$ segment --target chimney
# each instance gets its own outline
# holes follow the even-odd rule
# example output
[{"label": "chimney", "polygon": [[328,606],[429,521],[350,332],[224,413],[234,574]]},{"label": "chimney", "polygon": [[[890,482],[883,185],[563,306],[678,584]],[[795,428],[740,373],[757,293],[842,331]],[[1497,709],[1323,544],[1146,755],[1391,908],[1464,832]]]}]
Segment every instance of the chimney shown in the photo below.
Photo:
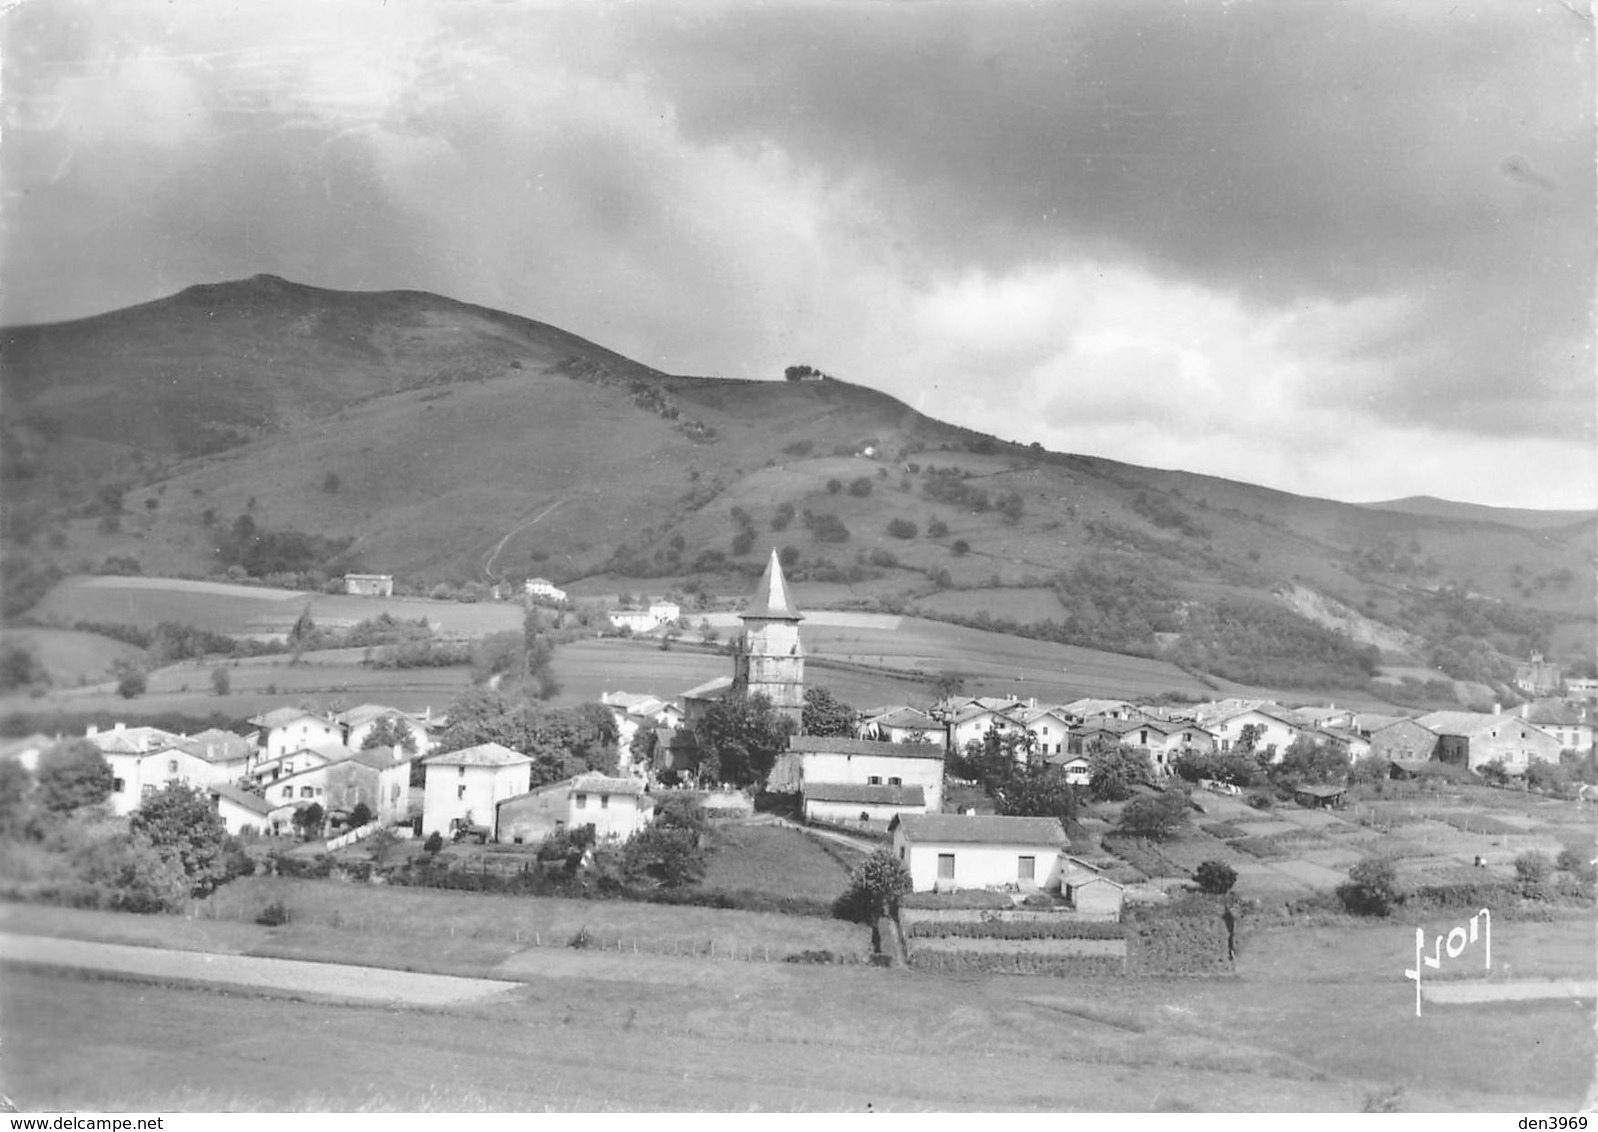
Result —
[{"label": "chimney", "polygon": [[86,736],[91,738],[95,736],[99,733],[99,728],[97,724],[91,724],[88,725],[86,732]]},{"label": "chimney", "polygon": [[114,727],[115,732],[121,732],[125,731],[126,727],[125,723],[121,722],[117,722]]},{"label": "chimney", "polygon": [[1493,706],[1493,714],[1498,715],[1502,715],[1502,704],[1496,701]]}]

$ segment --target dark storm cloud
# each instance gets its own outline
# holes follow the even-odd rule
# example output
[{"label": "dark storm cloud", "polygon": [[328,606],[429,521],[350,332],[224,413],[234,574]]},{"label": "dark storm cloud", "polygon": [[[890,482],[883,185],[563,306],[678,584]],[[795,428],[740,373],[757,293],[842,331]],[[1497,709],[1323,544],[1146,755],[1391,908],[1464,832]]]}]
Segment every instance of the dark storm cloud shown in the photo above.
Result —
[{"label": "dark storm cloud", "polygon": [[1560,6],[1328,4],[1190,5],[1102,3],[1040,6],[847,6],[756,9],[639,22],[635,43],[654,43],[645,72],[672,100],[688,137],[775,142],[840,179],[866,177],[889,203],[900,240],[943,263],[983,263],[996,271],[1061,255],[1108,256],[1278,307],[1308,296],[1346,300],[1398,292],[1413,302],[1413,318],[1399,334],[1358,344],[1352,355],[1389,359],[1396,379],[1358,392],[1407,420],[1445,413],[1459,426],[1532,432],[1590,430],[1588,375],[1594,266],[1591,25]]}]

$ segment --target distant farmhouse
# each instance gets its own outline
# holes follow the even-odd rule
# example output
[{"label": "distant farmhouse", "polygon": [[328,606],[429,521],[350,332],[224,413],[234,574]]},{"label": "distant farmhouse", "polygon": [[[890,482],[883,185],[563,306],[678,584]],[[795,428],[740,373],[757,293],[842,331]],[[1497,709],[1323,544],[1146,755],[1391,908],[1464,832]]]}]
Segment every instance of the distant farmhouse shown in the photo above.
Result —
[{"label": "distant farmhouse", "polygon": [[611,624],[618,629],[625,629],[635,633],[646,633],[679,620],[681,613],[679,604],[661,599],[655,599],[644,609],[626,608],[611,611],[608,615]]},{"label": "distant farmhouse", "polygon": [[1518,666],[1514,680],[1516,688],[1528,695],[1537,697],[1550,695],[1559,689],[1563,679],[1563,673],[1560,666],[1546,661],[1540,652],[1532,652],[1529,661]]},{"label": "distant farmhouse", "polygon": [[392,574],[347,574],[344,579],[346,594],[369,596],[392,596],[394,582]]},{"label": "distant farmhouse", "polygon": [[524,591],[526,596],[531,599],[558,603],[567,601],[567,595],[566,591],[557,587],[547,579],[541,578],[530,578],[525,583]]}]

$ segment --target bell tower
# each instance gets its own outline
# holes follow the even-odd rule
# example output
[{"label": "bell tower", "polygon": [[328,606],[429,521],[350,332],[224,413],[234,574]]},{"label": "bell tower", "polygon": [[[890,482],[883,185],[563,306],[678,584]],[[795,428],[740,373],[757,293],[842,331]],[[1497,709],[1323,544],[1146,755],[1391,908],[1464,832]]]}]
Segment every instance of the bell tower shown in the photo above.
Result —
[{"label": "bell tower", "polygon": [[744,631],[735,652],[733,691],[748,695],[762,694],[768,697],[774,709],[792,720],[797,730],[801,725],[804,702],[803,653],[799,632],[802,615],[793,603],[777,554],[774,548],[756,593],[743,613]]}]

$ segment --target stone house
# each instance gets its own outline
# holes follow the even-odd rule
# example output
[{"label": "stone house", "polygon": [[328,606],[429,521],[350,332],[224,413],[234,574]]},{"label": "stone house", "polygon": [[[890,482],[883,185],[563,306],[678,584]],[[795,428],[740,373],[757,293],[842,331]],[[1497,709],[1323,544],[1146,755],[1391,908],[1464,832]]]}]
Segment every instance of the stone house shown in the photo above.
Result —
[{"label": "stone house", "polygon": [[1069,843],[1058,820],[1047,818],[930,814],[897,816],[890,825],[893,852],[910,871],[915,892],[946,891],[968,888],[1013,888],[1022,892],[1057,888],[1060,880],[1060,856]]}]

